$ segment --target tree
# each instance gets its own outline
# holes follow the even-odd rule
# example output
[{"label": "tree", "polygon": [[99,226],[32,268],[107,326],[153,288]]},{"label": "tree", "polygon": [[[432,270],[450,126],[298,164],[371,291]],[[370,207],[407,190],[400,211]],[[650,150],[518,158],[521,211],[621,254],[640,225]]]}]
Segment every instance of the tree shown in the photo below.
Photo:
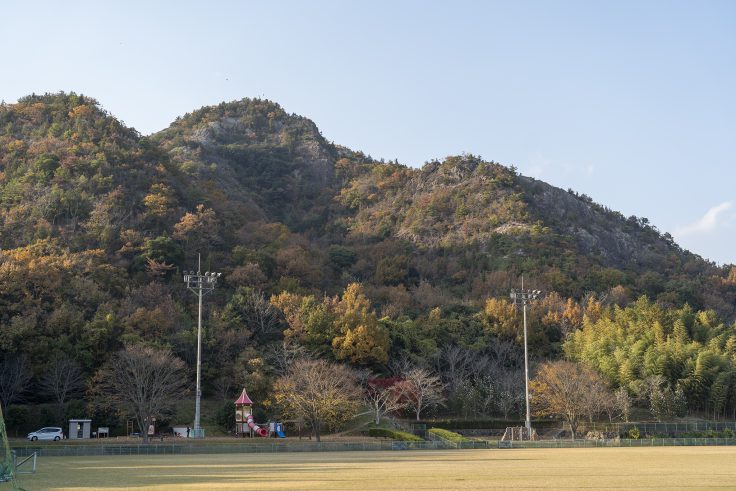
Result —
[{"label": "tree", "polygon": [[484,308],[482,319],[485,328],[492,334],[504,340],[510,339],[513,340],[518,336],[518,321],[515,306],[504,298],[501,299],[491,298],[486,301]]},{"label": "tree", "polygon": [[188,258],[195,252],[209,250],[212,244],[219,242],[220,238],[218,234],[218,220],[214,211],[209,208],[205,208],[203,204],[198,204],[194,213],[187,212],[174,227],[174,236],[185,243]]},{"label": "tree", "polygon": [[600,386],[605,385],[600,376],[585,366],[565,361],[543,363],[539,369],[537,375],[530,385],[532,395],[531,399],[536,413],[540,416],[552,416],[564,418],[570,425],[572,438],[574,439],[580,422],[582,418],[591,414],[591,407],[595,407],[590,401],[591,393],[601,393]]},{"label": "tree", "polygon": [[280,313],[276,307],[266,299],[263,293],[247,287],[239,287],[233,295],[225,308],[223,316],[225,320],[235,324],[246,326],[249,330],[261,338],[266,339],[276,334],[280,331],[281,323]]},{"label": "tree", "polygon": [[414,367],[403,373],[403,379],[398,385],[403,397],[406,402],[406,407],[410,409],[415,415],[417,421],[419,421],[422,412],[429,408],[444,404],[445,398],[442,393],[444,388],[439,378],[433,375],[428,371],[422,368]]},{"label": "tree", "polygon": [[312,429],[318,442],[323,428],[337,429],[356,415],[359,406],[361,394],[354,372],[347,367],[329,363],[323,360],[303,360],[293,362],[287,374],[277,380],[274,387],[274,399],[287,417],[303,419]]},{"label": "tree", "polygon": [[2,408],[6,408],[11,404],[19,399],[29,384],[32,374],[31,369],[24,355],[16,355],[8,353],[3,353],[0,356],[0,403],[2,403]]},{"label": "tree", "polygon": [[686,400],[682,389],[678,386],[674,391],[662,376],[651,376],[645,381],[649,383],[649,393],[648,393],[650,409],[652,413],[658,421],[668,420],[675,416],[684,416],[686,409]]},{"label": "tree", "polygon": [[454,393],[468,378],[468,373],[472,366],[476,364],[476,358],[475,354],[466,348],[456,345],[446,345],[438,352],[438,370],[442,375],[446,387],[450,393]]},{"label": "tree", "polygon": [[496,376],[492,381],[492,391],[489,392],[487,397],[491,398],[498,410],[504,415],[504,419],[508,419],[511,412],[515,411],[519,412],[525,401],[524,386],[524,375],[523,371],[519,369],[513,370],[505,370],[497,372]]},{"label": "tree", "polygon": [[153,418],[160,418],[170,414],[176,401],[180,399],[187,385],[184,362],[175,356],[167,349],[160,349],[140,344],[127,344],[124,349],[113,355],[109,361],[96,373],[92,390],[92,395],[97,406],[112,406],[128,416],[133,416],[137,422],[145,442],[149,441],[147,429]]},{"label": "tree", "polygon": [[370,302],[363,293],[362,287],[357,283],[351,283],[346,289],[341,300],[337,304],[335,309],[337,313],[335,324],[340,335],[334,338],[332,343],[334,355],[339,360],[346,359],[357,365],[384,364],[388,361],[389,337],[387,332],[378,322],[376,314],[370,308]]},{"label": "tree", "polygon": [[335,336],[334,317],[328,298],[319,302],[313,295],[307,296],[301,296],[286,292],[271,297],[270,303],[280,309],[289,327],[284,332],[284,338],[298,342],[314,354],[320,356],[331,354],[331,343]]},{"label": "tree", "polygon": [[365,405],[369,407],[373,415],[375,424],[379,425],[382,417],[400,410],[406,407],[407,403],[402,396],[401,388],[396,379],[373,379],[367,381],[363,396],[363,401]]},{"label": "tree", "polygon": [[85,380],[82,370],[79,364],[74,360],[65,355],[61,354],[53,358],[46,372],[41,379],[40,384],[40,388],[43,393],[52,397],[59,406],[59,415],[62,420],[64,419],[64,405],[69,399],[82,392]]},{"label": "tree", "polygon": [[266,354],[267,358],[275,373],[280,376],[288,373],[292,366],[296,361],[310,358],[309,352],[301,345],[286,337],[282,342],[276,345]]},{"label": "tree", "polygon": [[592,423],[594,419],[599,417],[604,413],[612,415],[612,411],[615,406],[615,398],[601,377],[596,374],[595,375],[586,386],[585,399],[585,411],[589,421]]},{"label": "tree", "polygon": [[628,392],[625,387],[620,387],[615,393],[615,406],[616,410],[620,416],[625,422],[629,422],[630,414],[631,414],[632,402],[631,398]]}]

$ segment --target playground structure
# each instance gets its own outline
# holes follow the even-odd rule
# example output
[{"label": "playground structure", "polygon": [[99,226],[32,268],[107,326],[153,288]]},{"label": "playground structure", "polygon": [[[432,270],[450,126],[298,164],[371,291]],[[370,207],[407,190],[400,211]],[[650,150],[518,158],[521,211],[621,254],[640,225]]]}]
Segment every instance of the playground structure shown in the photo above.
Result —
[{"label": "playground structure", "polygon": [[247,434],[251,436],[255,434],[261,437],[268,437],[272,434],[280,438],[285,438],[282,423],[270,423],[268,428],[256,424],[252,412],[253,403],[247,394],[245,387],[240,396],[235,402],[235,412],[236,434],[244,436]]}]

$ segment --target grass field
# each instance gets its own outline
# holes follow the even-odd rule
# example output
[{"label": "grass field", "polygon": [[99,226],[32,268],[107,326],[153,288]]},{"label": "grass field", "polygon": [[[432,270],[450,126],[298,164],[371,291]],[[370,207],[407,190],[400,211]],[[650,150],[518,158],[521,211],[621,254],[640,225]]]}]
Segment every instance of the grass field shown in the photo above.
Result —
[{"label": "grass field", "polygon": [[21,477],[20,485],[28,490],[105,489],[195,490],[288,489],[466,489],[508,488],[682,488],[736,488],[736,447],[657,447],[651,448],[538,449],[436,451],[246,454],[122,457],[40,457],[38,473]]}]

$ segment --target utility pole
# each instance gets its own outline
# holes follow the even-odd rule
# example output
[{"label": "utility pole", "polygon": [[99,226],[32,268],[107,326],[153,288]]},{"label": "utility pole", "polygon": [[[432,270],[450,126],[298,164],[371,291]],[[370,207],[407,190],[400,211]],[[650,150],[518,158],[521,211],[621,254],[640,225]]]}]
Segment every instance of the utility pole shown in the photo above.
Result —
[{"label": "utility pole", "polygon": [[188,289],[198,296],[198,318],[197,341],[196,389],[195,416],[193,426],[193,438],[203,438],[204,435],[200,425],[201,407],[201,345],[202,323],[203,296],[214,291],[215,285],[217,280],[222,274],[208,271],[201,275],[201,255],[198,254],[198,268],[196,272],[192,271],[184,271],[184,281]]},{"label": "utility pole", "polygon": [[527,342],[527,317],[526,313],[527,305],[533,300],[535,300],[543,293],[539,290],[524,290],[523,277],[522,275],[522,286],[521,290],[512,289],[510,295],[515,304],[521,302],[523,309],[523,322],[524,344],[525,385],[526,419],[526,428],[528,436],[531,440],[532,431],[531,427],[530,412],[529,383],[528,343]]}]

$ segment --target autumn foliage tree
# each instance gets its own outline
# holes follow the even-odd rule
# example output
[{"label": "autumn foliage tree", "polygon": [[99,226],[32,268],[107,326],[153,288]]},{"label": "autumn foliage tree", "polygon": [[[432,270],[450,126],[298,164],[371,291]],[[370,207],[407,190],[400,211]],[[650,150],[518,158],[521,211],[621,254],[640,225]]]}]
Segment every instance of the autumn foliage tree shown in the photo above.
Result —
[{"label": "autumn foliage tree", "polygon": [[289,327],[283,333],[286,339],[296,342],[308,349],[312,353],[320,355],[331,355],[332,341],[336,334],[334,323],[335,314],[328,299],[321,301],[312,295],[302,296],[287,292],[283,292],[270,298],[270,303],[281,310]]},{"label": "autumn foliage tree", "polygon": [[530,382],[531,398],[534,412],[540,416],[562,417],[571,427],[571,435],[574,440],[581,420],[587,417],[591,418],[594,411],[600,401],[591,399],[591,397],[608,397],[603,379],[594,371],[582,365],[564,361],[544,362],[538,369],[536,377]]},{"label": "autumn foliage tree", "polygon": [[203,204],[199,204],[194,212],[187,212],[174,227],[174,237],[184,242],[187,253],[187,257],[191,258],[196,252],[209,250],[213,244],[219,240],[218,227],[218,220],[216,214],[212,208],[206,208]]},{"label": "autumn foliage tree", "polygon": [[379,325],[376,314],[371,308],[370,303],[364,294],[361,285],[352,282],[346,289],[335,309],[337,314],[335,322],[339,335],[332,340],[333,352],[338,360],[346,359],[355,364],[363,365],[378,364],[385,364],[388,360],[389,336],[385,329]]}]

